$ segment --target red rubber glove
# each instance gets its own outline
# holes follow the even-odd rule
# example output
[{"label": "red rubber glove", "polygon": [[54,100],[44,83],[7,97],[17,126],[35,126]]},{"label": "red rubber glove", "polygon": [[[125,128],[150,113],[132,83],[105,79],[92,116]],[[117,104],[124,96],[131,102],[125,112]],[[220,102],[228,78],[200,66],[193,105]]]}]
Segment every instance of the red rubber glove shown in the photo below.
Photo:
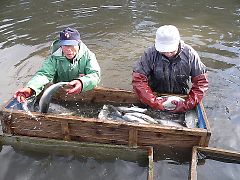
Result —
[{"label": "red rubber glove", "polygon": [[172,101],[171,103],[176,105],[176,108],[174,110],[170,110],[170,112],[177,113],[179,113],[187,111],[188,109],[186,106],[184,101]]},{"label": "red rubber glove", "polygon": [[81,93],[82,89],[82,84],[81,80],[74,80],[70,82],[66,85],[69,86],[71,86],[74,87],[66,90],[67,94],[77,94]]},{"label": "red rubber glove", "polygon": [[21,103],[25,102],[27,98],[31,96],[34,92],[34,90],[28,87],[26,88],[22,88],[15,92],[14,97],[15,98],[16,98],[19,103]]},{"label": "red rubber glove", "polygon": [[188,96],[184,102],[182,102],[172,101],[172,103],[176,105],[176,109],[175,109],[170,112],[176,113],[185,112],[194,108],[202,99],[204,95],[208,88],[208,83],[207,74],[202,74],[192,78],[192,87],[188,95]]},{"label": "red rubber glove", "polygon": [[162,104],[164,102],[167,100],[166,98],[156,97],[153,93],[151,89],[148,85],[148,81],[147,77],[143,74],[138,73],[134,72],[133,71],[132,78],[132,83],[133,89],[135,93],[138,97],[141,102],[150,106],[151,108],[160,110],[164,111],[165,110]]}]

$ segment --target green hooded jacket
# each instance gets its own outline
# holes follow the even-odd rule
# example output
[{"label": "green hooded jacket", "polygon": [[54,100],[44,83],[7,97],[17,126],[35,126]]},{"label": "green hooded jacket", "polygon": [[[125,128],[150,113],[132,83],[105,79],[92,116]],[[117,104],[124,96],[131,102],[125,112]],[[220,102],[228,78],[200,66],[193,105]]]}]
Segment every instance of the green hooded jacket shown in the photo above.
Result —
[{"label": "green hooded jacket", "polygon": [[83,87],[82,88],[82,92],[90,90],[94,88],[100,81],[100,67],[96,59],[95,54],[88,49],[86,45],[82,42],[79,43],[80,48],[78,53],[71,63],[64,55],[61,48],[58,44],[58,40],[52,43],[51,50],[51,55],[45,59],[42,66],[27,84],[26,87],[29,87],[35,91],[35,97],[43,90],[45,85],[49,83],[65,82],[69,82],[75,79],[80,79],[82,83]]}]

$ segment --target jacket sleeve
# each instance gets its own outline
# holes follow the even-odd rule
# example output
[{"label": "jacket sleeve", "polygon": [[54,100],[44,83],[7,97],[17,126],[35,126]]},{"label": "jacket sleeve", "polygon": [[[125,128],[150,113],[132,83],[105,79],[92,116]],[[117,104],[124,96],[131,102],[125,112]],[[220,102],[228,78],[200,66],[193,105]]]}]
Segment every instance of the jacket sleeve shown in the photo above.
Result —
[{"label": "jacket sleeve", "polygon": [[164,108],[162,104],[165,100],[166,99],[156,97],[153,93],[151,89],[148,84],[148,80],[146,76],[143,74],[135,72],[133,72],[132,77],[132,83],[133,89],[135,93],[141,102],[148,105],[152,108],[155,109],[164,110]]},{"label": "jacket sleeve", "polygon": [[163,99],[161,98],[156,97],[153,93],[148,83],[148,77],[150,74],[152,70],[153,62],[153,53],[152,51],[153,47],[149,47],[151,48],[146,49],[143,55],[140,59],[140,60],[135,63],[133,68],[132,79],[132,83],[133,89],[135,93],[139,99],[142,103],[146,104],[155,109],[164,110],[163,105],[162,106]]},{"label": "jacket sleeve", "polygon": [[51,56],[44,60],[42,67],[35,73],[35,74],[31,79],[26,85],[26,87],[28,87],[34,90],[35,92],[35,94],[33,95],[37,96],[43,90],[45,85],[50,82],[52,82],[55,74],[55,70],[53,58],[52,60]]},{"label": "jacket sleeve", "polygon": [[192,84],[192,86],[188,95],[186,99],[184,105],[185,103],[185,110],[189,110],[194,108],[202,99],[205,93],[208,89],[208,81],[207,74],[205,73],[203,74],[201,74],[195,77],[193,77],[191,78]]},{"label": "jacket sleeve", "polygon": [[85,71],[85,75],[83,76],[79,76],[79,78],[81,81],[83,86],[82,90],[83,92],[86,91],[90,90],[97,86],[97,85],[100,81],[100,67],[96,59],[95,54],[88,50],[88,59],[86,63]]},{"label": "jacket sleeve", "polygon": [[186,110],[189,110],[195,107],[202,99],[204,95],[208,88],[207,67],[202,63],[198,54],[194,49],[190,47],[190,56],[189,56],[191,64],[191,73],[190,71],[192,86],[188,94],[188,96],[185,102]]}]

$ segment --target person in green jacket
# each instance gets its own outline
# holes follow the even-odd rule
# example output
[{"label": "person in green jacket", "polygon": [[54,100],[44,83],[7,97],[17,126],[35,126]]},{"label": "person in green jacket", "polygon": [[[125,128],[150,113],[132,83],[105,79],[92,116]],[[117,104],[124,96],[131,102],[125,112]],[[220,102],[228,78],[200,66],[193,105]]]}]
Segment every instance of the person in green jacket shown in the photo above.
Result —
[{"label": "person in green jacket", "polygon": [[24,88],[19,89],[14,96],[18,102],[25,102],[27,98],[37,96],[43,90],[45,85],[49,83],[65,82],[69,82],[67,85],[72,88],[67,89],[67,94],[76,94],[93,89],[100,81],[100,67],[96,59],[95,54],[88,49],[86,45],[82,42],[80,38],[80,33],[75,29],[69,27],[60,32],[60,38],[54,42],[51,47],[51,55],[45,59],[42,66],[27,84]]}]

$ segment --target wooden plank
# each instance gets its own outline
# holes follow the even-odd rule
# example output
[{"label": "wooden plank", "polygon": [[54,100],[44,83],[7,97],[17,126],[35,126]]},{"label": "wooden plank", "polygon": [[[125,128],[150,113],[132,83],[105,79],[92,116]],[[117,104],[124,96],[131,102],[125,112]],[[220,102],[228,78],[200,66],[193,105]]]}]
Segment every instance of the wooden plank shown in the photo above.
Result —
[{"label": "wooden plank", "polygon": [[61,121],[61,126],[62,130],[63,140],[69,141],[70,140],[71,140],[69,133],[69,125],[67,121],[63,121],[62,123]]},{"label": "wooden plank", "polygon": [[90,91],[84,92],[80,94],[74,95],[67,95],[65,90],[64,89],[64,88],[59,91],[54,95],[53,99],[56,99],[66,101],[75,101],[79,102],[86,101],[94,103],[101,102],[114,102],[123,103],[130,104],[128,103],[138,104],[140,103],[136,96],[132,91],[128,91],[124,90],[111,88],[112,89],[100,87],[96,87],[93,91]]},{"label": "wooden plank", "polygon": [[3,130],[2,128],[3,132],[9,133],[7,134],[12,134],[13,132],[11,128],[11,113],[9,113],[8,109],[5,113],[4,111],[7,109],[3,107],[2,106],[3,111],[0,112],[1,118],[1,123]]},{"label": "wooden plank", "polygon": [[156,145],[167,146],[182,147],[191,148],[195,145],[198,145],[201,137],[196,136],[192,136],[177,134],[168,133],[162,132],[164,133],[160,132],[139,131],[138,134],[139,139],[138,140],[138,145],[147,146],[152,146]]},{"label": "wooden plank", "polygon": [[[146,131],[164,132],[178,134],[195,135],[199,135],[206,134],[207,131],[205,129],[193,128],[177,127],[165,126],[158,124],[141,124],[128,122],[118,121],[103,120],[91,118],[84,118],[77,116],[60,116],[51,114],[47,114],[45,115],[37,112],[33,112],[33,115],[42,122],[47,120],[50,121],[57,121],[55,122],[68,121],[69,123],[73,122],[78,123],[99,123],[103,125],[104,126],[107,124],[111,126],[129,126],[136,127],[139,129],[143,129]],[[26,113],[17,111],[13,111],[11,115],[15,117],[13,118],[22,119],[29,118],[29,117]],[[6,109],[5,111],[10,113],[10,111]]]},{"label": "wooden plank", "polygon": [[[91,118],[84,118],[77,116],[60,116],[49,114],[44,115],[40,113],[36,112],[33,112],[33,115],[37,118],[39,122],[49,121],[53,121],[58,122],[67,121],[70,123],[74,122],[75,123],[87,123],[85,124],[92,123],[97,123],[102,124],[102,126],[108,125],[114,127],[121,127],[119,126],[126,127],[135,127],[139,130],[143,129],[145,131],[163,132],[176,134],[197,135],[201,136],[207,132],[205,129],[193,128],[192,129],[183,127],[177,127],[165,126],[158,124],[157,125],[153,124],[142,124],[119,121],[117,121],[103,120]],[[12,119],[16,118],[17,119],[23,119],[21,120],[27,119],[31,119],[26,113],[22,112],[15,111],[13,112],[12,113]],[[5,111],[8,112],[8,110]]]},{"label": "wooden plank", "polygon": [[136,128],[130,128],[129,131],[129,144],[127,144],[131,147],[137,147],[138,143],[138,132]]},{"label": "wooden plank", "polygon": [[[186,146],[188,147],[201,144],[199,138],[203,136],[203,143],[207,131],[204,129],[200,129],[196,128],[192,129],[186,128],[170,127],[158,125],[150,125],[140,124],[125,122],[121,122],[88,118],[74,117],[76,116],[59,117],[55,115],[43,115],[39,113],[34,113],[38,121],[21,112],[12,112],[12,122],[11,127],[13,133],[21,135],[37,136],[42,137],[50,137],[59,139],[63,137],[62,127],[61,123],[65,123],[68,122],[69,135],[68,139],[73,139],[81,141],[97,142],[102,143],[128,144],[130,139],[134,140],[136,144],[141,146],[144,145],[151,146],[155,144],[163,145]],[[129,134],[131,128],[134,128],[138,133],[137,140],[133,134]],[[43,131],[36,131],[34,128],[42,130]],[[51,135],[51,131],[54,132]],[[133,137],[128,137],[130,135]]]},{"label": "wooden plank", "polygon": [[192,158],[189,171],[189,180],[197,180],[197,161],[198,163],[197,154],[197,148],[198,147],[194,146],[192,152]]},{"label": "wooden plank", "polygon": [[228,158],[228,159],[232,159],[236,160],[240,162],[240,152],[228,150],[218,148],[208,147],[197,147],[197,150],[200,152],[204,152],[205,154],[209,154],[210,156],[212,155],[216,155]]},{"label": "wooden plank", "polygon": [[97,141],[107,143],[108,140],[108,143],[125,144],[123,145],[128,144],[128,128],[122,127],[121,128],[118,124],[112,125],[113,124],[108,124],[104,125],[100,123],[69,123],[70,133],[71,136],[77,138],[82,141],[86,141],[95,142]]},{"label": "wooden plank", "polygon": [[147,150],[148,154],[148,180],[153,180],[154,178],[154,156],[153,158],[154,154],[153,147],[149,146],[146,146],[142,147],[142,148]]}]

